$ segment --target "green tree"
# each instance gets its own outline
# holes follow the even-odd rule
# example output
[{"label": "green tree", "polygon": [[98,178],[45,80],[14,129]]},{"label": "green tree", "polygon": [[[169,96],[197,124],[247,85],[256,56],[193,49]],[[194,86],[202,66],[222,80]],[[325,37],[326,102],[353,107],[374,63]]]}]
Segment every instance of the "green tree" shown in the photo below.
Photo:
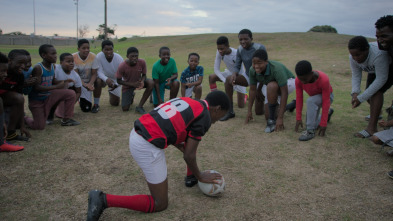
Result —
[{"label": "green tree", "polygon": [[27,35],[19,31],[14,31],[16,32],[11,32],[4,35]]},{"label": "green tree", "polygon": [[[96,29],[99,33],[98,37],[96,38],[99,39],[105,39],[105,24],[100,24],[102,25],[99,25],[98,29]],[[115,31],[117,27],[116,23],[115,25],[111,26],[113,27],[108,27],[106,28],[108,37],[110,37],[110,36],[115,34]]]},{"label": "green tree", "polygon": [[333,33],[337,33],[337,30],[333,27],[329,25],[323,25],[319,26],[315,26],[308,31],[309,32],[318,32]]}]

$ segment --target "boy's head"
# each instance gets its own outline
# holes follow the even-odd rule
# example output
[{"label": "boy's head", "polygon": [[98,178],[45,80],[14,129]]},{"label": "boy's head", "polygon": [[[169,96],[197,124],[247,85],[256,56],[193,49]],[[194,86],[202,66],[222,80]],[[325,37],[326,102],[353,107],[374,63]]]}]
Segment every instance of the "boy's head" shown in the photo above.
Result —
[{"label": "boy's head", "polygon": [[9,63],[7,56],[4,54],[0,52],[0,83],[6,78],[7,74],[8,66],[8,61]]},{"label": "boy's head", "polygon": [[89,41],[86,39],[80,39],[77,44],[78,46],[78,50],[80,57],[84,59],[85,58],[87,57],[90,52],[90,48]]},{"label": "boy's head", "polygon": [[358,63],[362,63],[367,59],[369,52],[369,44],[366,38],[362,36],[357,36],[350,39],[350,40],[348,44],[348,48],[351,55],[354,60]]},{"label": "boy's head", "polygon": [[31,58],[31,57],[30,53],[26,50],[22,49],[22,50],[26,56],[26,63],[24,71],[28,71],[32,65]]},{"label": "boy's head", "polygon": [[13,49],[15,50],[11,50],[8,54],[8,68],[9,72],[14,73],[22,74],[27,62],[27,59],[25,53],[24,54],[23,50],[17,49]]},{"label": "boy's head", "polygon": [[129,64],[132,66],[136,65],[138,60],[139,54],[139,52],[137,48],[135,47],[129,47],[127,50],[127,57],[129,61]]},{"label": "boy's head", "polygon": [[60,55],[60,62],[61,66],[65,73],[70,73],[74,68],[74,59],[72,55],[73,54],[68,53],[64,53]]},{"label": "boy's head", "polygon": [[375,24],[376,30],[376,35],[378,43],[379,48],[382,50],[393,50],[393,15],[386,15],[377,20]]},{"label": "boy's head", "polygon": [[168,47],[164,46],[159,49],[159,56],[161,59],[160,63],[163,65],[164,65],[168,64],[170,57],[171,53],[170,55],[170,49]]},{"label": "boy's head", "polygon": [[214,123],[225,115],[228,111],[230,107],[230,101],[228,96],[224,92],[220,91],[215,91],[211,92],[206,96],[205,100],[209,105],[209,111],[211,118],[211,122]]},{"label": "boy's head", "polygon": [[268,56],[266,51],[262,49],[259,49],[254,52],[252,60],[252,66],[254,69],[256,73],[260,74],[265,72],[268,62]]},{"label": "boy's head", "polygon": [[39,54],[43,60],[49,63],[56,63],[57,59],[57,54],[56,50],[53,45],[48,44],[44,44],[39,47]]},{"label": "boy's head", "polygon": [[217,49],[221,56],[223,56],[230,53],[230,49],[229,42],[228,38],[225,36],[221,36],[217,39],[216,43],[217,45]]},{"label": "boy's head", "polygon": [[198,65],[199,65],[199,61],[200,57],[199,54],[192,52],[194,53],[190,53],[188,56],[188,63],[191,70],[195,70]]},{"label": "boy's head", "polygon": [[296,65],[295,70],[297,77],[303,84],[307,84],[312,82],[313,80],[313,75],[312,66],[310,62],[306,60],[301,60],[303,61],[299,61]]},{"label": "boy's head", "polygon": [[251,46],[253,38],[252,37],[252,32],[249,30],[247,29],[243,29],[239,32],[238,36],[239,42],[242,47],[246,49],[247,49]]},{"label": "boy's head", "polygon": [[104,54],[107,60],[110,61],[113,59],[114,51],[113,52],[114,47],[113,42],[109,40],[104,40],[101,45],[102,47],[102,51]]}]

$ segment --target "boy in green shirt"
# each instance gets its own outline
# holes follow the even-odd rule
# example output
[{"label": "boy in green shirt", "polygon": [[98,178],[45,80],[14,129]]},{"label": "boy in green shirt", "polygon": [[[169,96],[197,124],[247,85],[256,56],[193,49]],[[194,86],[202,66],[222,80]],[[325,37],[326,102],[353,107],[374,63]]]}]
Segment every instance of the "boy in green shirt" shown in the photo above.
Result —
[{"label": "boy in green shirt", "polygon": [[[265,130],[266,133],[272,133],[274,130],[279,131],[284,129],[283,119],[286,108],[288,94],[295,90],[295,76],[282,64],[280,62],[268,60],[268,56],[266,51],[260,49],[255,51],[252,60],[252,66],[249,72],[250,86],[248,110],[248,114],[246,119],[246,123],[253,119],[252,114],[252,107],[256,97],[264,95],[265,97],[265,117],[267,121],[267,126]],[[279,103],[279,107],[277,119],[276,118],[276,108]]]},{"label": "boy in green shirt", "polygon": [[[170,99],[176,98],[180,87],[180,83],[177,79],[178,73],[175,60],[170,57],[170,49],[167,47],[161,47],[159,51],[159,56],[161,59],[156,62],[153,66],[152,73],[152,77],[154,81],[153,96],[153,103],[155,108],[160,104],[164,103],[165,88],[170,90]],[[158,96],[158,91],[159,93],[160,96]]]}]

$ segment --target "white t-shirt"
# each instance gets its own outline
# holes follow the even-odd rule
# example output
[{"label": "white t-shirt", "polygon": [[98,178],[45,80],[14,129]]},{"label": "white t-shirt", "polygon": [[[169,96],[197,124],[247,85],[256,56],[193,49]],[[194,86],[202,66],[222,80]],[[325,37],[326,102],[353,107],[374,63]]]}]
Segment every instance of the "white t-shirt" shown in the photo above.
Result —
[{"label": "white t-shirt", "polygon": [[75,82],[68,82],[68,88],[72,87],[75,85],[76,88],[78,88],[82,87],[82,82],[80,76],[73,70],[68,74],[65,73],[60,64],[56,64],[55,75],[56,80],[63,81],[69,79],[71,79]]},{"label": "white t-shirt", "polygon": [[104,81],[104,82],[109,78],[115,82],[117,81],[116,78],[116,73],[119,66],[124,60],[119,54],[115,53],[111,62],[108,62],[103,52],[99,52],[96,57],[100,67],[99,66],[98,73],[98,77]]},{"label": "white t-shirt", "polygon": [[[225,64],[228,70],[232,73],[237,72],[237,70],[235,67],[236,62],[236,58],[237,50],[233,48],[229,48],[232,50],[230,54],[228,55],[221,56],[217,49],[216,56],[216,57],[214,65],[214,73],[217,75],[221,73],[220,68],[221,61],[223,61]],[[242,65],[239,75],[243,75],[245,72],[244,66]]]}]

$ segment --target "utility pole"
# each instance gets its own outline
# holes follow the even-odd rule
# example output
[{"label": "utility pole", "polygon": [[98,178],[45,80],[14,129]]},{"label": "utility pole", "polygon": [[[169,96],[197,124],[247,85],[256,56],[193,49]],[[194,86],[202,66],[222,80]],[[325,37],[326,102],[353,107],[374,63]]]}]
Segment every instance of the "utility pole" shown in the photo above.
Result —
[{"label": "utility pole", "polygon": [[33,0],[33,9],[34,23],[34,37],[36,34],[36,29],[35,14],[35,0]]},{"label": "utility pole", "polygon": [[105,25],[104,30],[104,39],[107,40],[107,0],[103,0],[105,1],[105,20],[104,27]]},{"label": "utility pole", "polygon": [[76,30],[76,38],[78,41],[78,1],[80,0],[73,0],[76,2],[74,3],[76,6],[76,23],[77,21]]}]

